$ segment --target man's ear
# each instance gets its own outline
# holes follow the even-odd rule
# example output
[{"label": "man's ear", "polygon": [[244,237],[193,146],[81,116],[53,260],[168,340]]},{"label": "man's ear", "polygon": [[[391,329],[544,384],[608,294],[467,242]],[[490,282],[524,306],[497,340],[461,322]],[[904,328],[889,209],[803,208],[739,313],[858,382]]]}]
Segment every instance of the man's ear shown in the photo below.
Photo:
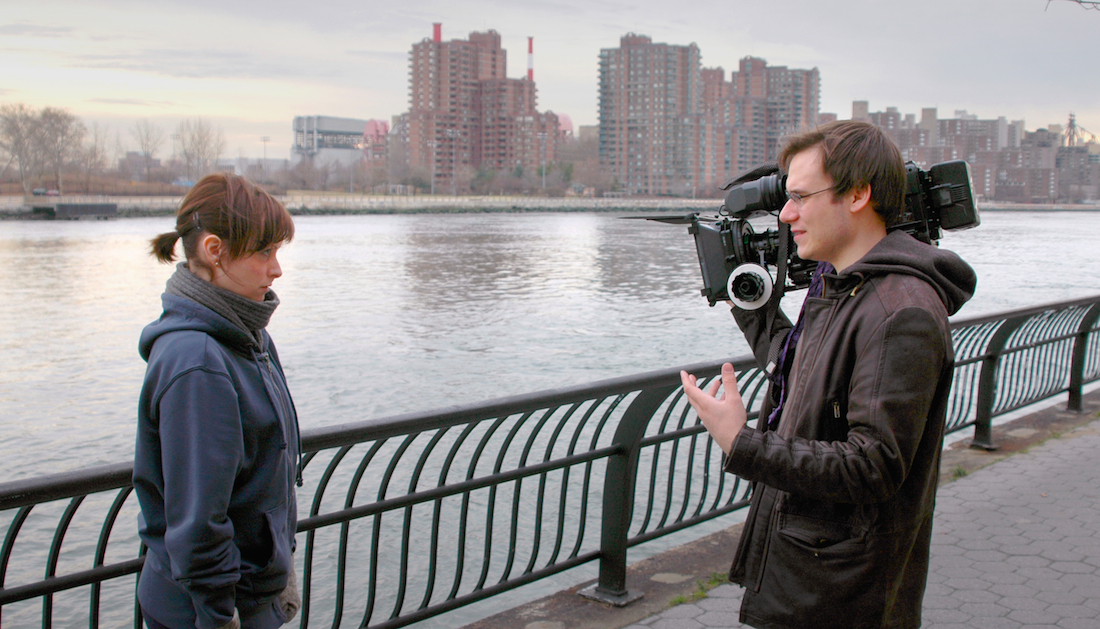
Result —
[{"label": "man's ear", "polygon": [[869,184],[864,186],[850,190],[848,194],[852,195],[852,199],[850,207],[850,211],[854,213],[861,211],[865,208],[874,211],[871,201],[871,188]]}]

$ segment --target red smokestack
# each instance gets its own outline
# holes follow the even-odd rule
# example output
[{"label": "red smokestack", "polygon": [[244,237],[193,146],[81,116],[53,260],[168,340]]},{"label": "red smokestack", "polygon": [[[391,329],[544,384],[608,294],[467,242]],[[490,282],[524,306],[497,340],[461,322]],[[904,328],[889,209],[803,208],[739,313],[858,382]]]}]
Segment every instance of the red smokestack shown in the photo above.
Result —
[{"label": "red smokestack", "polygon": [[442,36],[441,31],[442,23],[433,23],[433,41],[437,43],[441,42],[441,38]]},{"label": "red smokestack", "polygon": [[528,72],[527,76],[528,80],[533,82],[533,37],[528,37]]}]

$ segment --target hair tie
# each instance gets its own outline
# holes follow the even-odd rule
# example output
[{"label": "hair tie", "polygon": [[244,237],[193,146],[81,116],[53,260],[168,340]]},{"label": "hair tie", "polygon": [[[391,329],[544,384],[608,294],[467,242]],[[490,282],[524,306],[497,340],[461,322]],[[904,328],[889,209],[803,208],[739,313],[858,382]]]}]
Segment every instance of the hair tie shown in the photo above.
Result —
[{"label": "hair tie", "polygon": [[197,211],[193,213],[191,222],[182,228],[177,225],[176,231],[179,237],[182,238],[193,231],[201,231],[201,226],[199,220]]}]

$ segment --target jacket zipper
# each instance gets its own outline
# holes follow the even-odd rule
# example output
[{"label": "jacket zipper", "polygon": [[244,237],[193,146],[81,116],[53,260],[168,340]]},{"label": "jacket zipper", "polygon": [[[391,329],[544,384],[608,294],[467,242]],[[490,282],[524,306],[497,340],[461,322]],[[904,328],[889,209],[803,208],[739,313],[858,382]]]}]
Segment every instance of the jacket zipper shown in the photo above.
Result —
[{"label": "jacket zipper", "polygon": [[[289,445],[289,436],[291,415],[286,399],[281,389],[276,392],[277,403],[279,407],[278,411],[281,411],[283,431],[286,442],[284,445],[284,450],[288,449]],[[256,357],[265,365],[274,386],[281,381],[277,376],[273,368],[269,354],[265,352]],[[297,463],[291,462],[291,466],[296,469],[296,478],[291,482],[299,487],[303,486],[303,482],[301,466],[301,454],[299,445],[299,460]],[[283,382],[283,388],[285,388],[285,382]]]}]

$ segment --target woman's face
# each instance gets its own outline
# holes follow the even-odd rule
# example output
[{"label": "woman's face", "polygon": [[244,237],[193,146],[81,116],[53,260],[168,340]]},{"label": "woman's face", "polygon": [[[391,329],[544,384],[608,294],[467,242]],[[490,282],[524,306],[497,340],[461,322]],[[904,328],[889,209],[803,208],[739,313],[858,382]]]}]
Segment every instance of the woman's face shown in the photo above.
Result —
[{"label": "woman's face", "polygon": [[221,259],[214,269],[212,283],[227,290],[256,301],[263,301],[274,280],[282,275],[281,268],[277,260],[277,253],[282,243],[271,245],[265,249],[234,260]]}]

